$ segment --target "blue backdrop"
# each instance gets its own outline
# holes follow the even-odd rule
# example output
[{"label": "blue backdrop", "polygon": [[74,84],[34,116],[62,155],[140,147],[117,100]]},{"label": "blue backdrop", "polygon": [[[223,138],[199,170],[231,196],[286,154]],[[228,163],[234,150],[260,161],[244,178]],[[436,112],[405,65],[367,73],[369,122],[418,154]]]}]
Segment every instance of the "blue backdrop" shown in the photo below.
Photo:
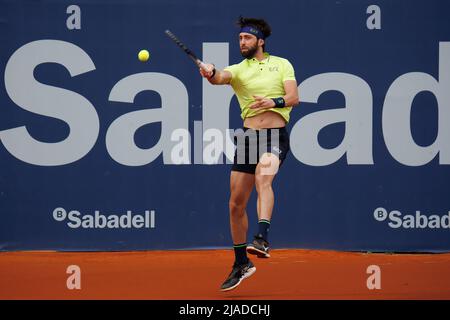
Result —
[{"label": "blue backdrop", "polygon": [[[221,67],[241,61],[236,20],[239,15],[267,18],[274,33],[267,39],[266,50],[271,54],[287,58],[295,68],[301,103],[293,109],[288,127],[293,148],[274,183],[276,199],[270,235],[271,247],[321,248],[345,250],[416,251],[448,251],[450,247],[450,97],[450,26],[448,1],[402,0],[340,0],[264,1],[257,4],[243,1],[111,0],[78,1],[75,8],[70,1],[26,1],[0,0],[0,249],[116,250],[205,248],[230,246],[228,208],[230,164],[194,164],[195,121],[207,121],[212,125],[227,119],[229,129],[242,126],[237,98],[225,99],[232,89],[212,87],[199,76],[197,68],[163,33],[169,28],[200,57]],[[171,164],[167,123],[188,128],[192,137],[190,164]],[[249,237],[256,231],[256,198],[253,192],[248,209],[250,226]],[[136,59],[140,49],[150,50],[150,59],[145,64]],[[159,145],[165,151],[154,159],[145,150]],[[136,214],[135,225],[127,229],[127,220]],[[167,112],[157,113],[163,105]]]}]

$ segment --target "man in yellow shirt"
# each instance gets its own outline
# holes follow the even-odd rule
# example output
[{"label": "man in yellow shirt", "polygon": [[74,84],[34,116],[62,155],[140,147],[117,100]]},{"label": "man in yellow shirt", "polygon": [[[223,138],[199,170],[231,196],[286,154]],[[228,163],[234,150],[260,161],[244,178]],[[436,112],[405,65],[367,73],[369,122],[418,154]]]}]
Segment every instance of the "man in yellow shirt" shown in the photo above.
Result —
[{"label": "man in yellow shirt", "polygon": [[[222,291],[232,290],[240,284],[242,280],[252,275],[257,270],[251,260],[247,258],[247,253],[256,255],[262,258],[270,257],[269,251],[268,234],[274,201],[274,194],[272,188],[272,183],[278,169],[284,160],[289,150],[289,136],[285,128],[288,121],[291,108],[299,103],[297,85],[293,68],[288,60],[265,53],[265,40],[271,33],[271,29],[267,22],[261,19],[247,18],[240,17],[238,23],[240,27],[239,40],[241,55],[245,58],[242,62],[227,67],[223,70],[218,70],[211,64],[207,64],[208,71],[200,70],[201,75],[206,78],[211,84],[218,85],[227,84],[231,85],[238,99],[241,110],[241,116],[244,122],[241,134],[236,135],[235,139],[237,146],[230,178],[230,189],[231,193],[229,201],[230,223],[235,255],[235,261],[232,271],[221,287]],[[258,232],[251,245],[247,246],[247,238],[248,220],[246,210],[247,203],[254,186],[258,193],[257,207],[258,215]],[[256,148],[261,156],[255,161],[251,161],[251,152]],[[277,169],[268,171],[267,166],[273,167],[274,161]]]}]

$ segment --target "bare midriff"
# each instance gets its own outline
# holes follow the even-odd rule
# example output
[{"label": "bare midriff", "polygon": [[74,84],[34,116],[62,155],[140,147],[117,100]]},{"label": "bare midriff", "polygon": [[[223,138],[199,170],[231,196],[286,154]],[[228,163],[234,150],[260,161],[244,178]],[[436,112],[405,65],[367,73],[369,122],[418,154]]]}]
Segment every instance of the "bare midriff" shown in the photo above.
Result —
[{"label": "bare midriff", "polygon": [[249,128],[255,129],[259,129],[278,128],[285,127],[286,123],[283,117],[279,114],[271,111],[267,111],[252,117],[249,117],[244,120],[244,127]]}]

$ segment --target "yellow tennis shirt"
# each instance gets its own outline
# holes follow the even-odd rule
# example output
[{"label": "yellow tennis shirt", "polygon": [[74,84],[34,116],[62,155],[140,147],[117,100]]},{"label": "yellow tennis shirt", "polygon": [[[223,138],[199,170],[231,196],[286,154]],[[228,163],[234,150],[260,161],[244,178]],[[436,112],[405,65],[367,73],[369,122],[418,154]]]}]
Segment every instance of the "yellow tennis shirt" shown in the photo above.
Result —
[{"label": "yellow tennis shirt", "polygon": [[289,121],[292,106],[287,106],[283,108],[274,108],[258,110],[248,108],[255,100],[253,96],[261,96],[269,98],[274,98],[286,95],[284,88],[284,81],[289,80],[296,80],[294,70],[290,62],[286,59],[271,55],[266,52],[264,52],[265,60],[259,61],[255,58],[245,59],[238,64],[231,65],[223,69],[232,73],[232,78],[230,83],[236,95],[240,105],[242,119],[248,118],[267,111],[272,111],[280,114],[285,119],[286,123]]}]

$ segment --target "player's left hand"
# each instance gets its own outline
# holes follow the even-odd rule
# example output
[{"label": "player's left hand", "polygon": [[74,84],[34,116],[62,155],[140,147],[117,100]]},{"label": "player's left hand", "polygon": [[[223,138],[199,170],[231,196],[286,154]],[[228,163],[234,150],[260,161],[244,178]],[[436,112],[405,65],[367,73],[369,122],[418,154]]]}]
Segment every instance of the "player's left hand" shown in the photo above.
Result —
[{"label": "player's left hand", "polygon": [[250,105],[249,108],[252,109],[266,109],[275,107],[275,103],[272,99],[259,96],[253,96],[255,100],[255,102]]}]

